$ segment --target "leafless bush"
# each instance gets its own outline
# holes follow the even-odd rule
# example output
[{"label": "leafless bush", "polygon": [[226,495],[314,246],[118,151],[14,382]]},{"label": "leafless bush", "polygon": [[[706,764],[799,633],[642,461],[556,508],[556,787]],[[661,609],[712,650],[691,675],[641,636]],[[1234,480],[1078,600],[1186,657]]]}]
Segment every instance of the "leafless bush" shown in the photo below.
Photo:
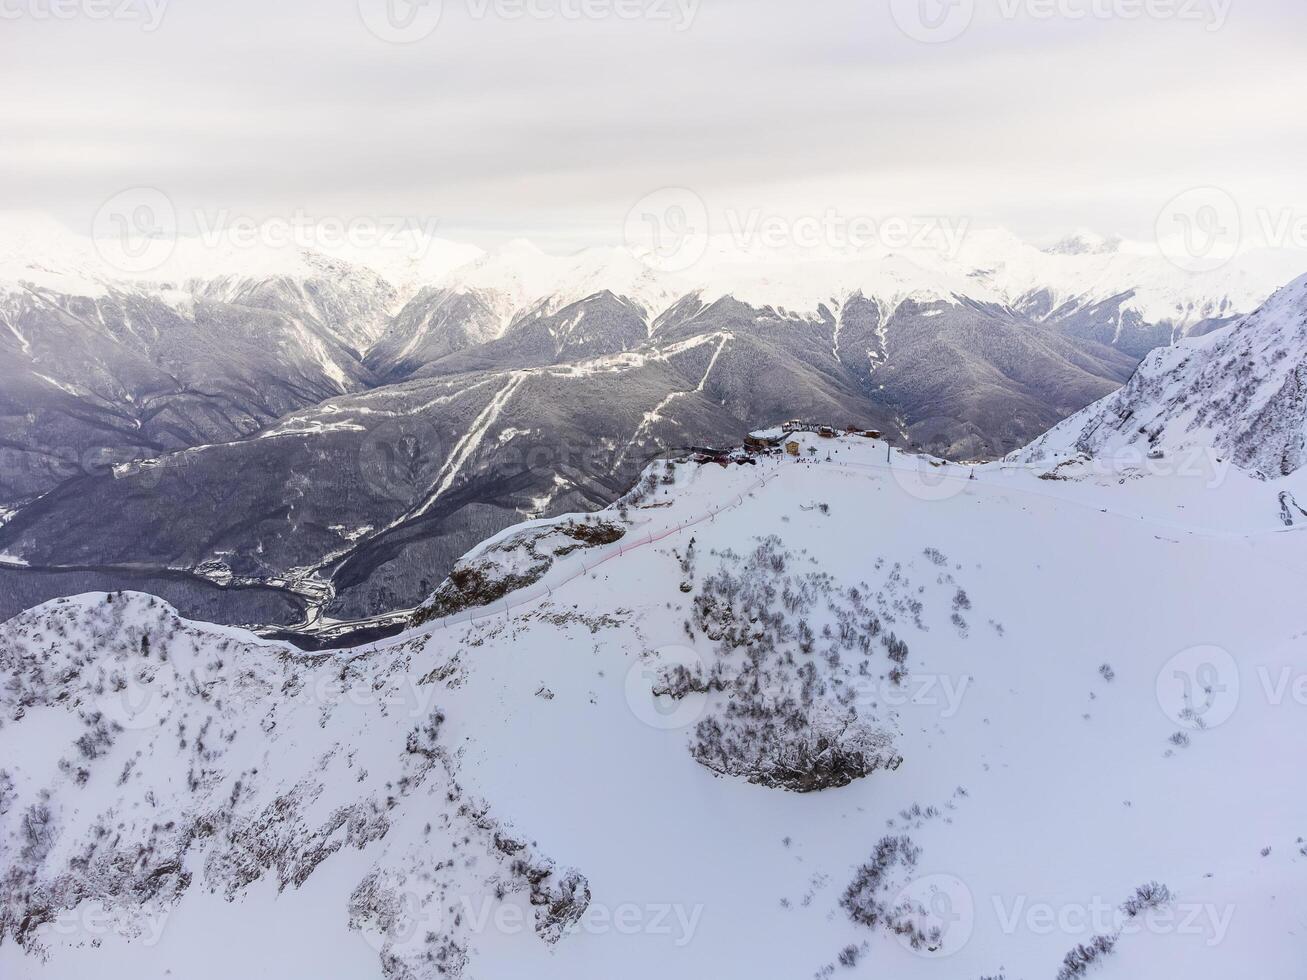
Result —
[{"label": "leafless bush", "polygon": [[1167,886],[1155,881],[1151,881],[1138,887],[1133,895],[1122,904],[1121,909],[1128,917],[1133,918],[1145,911],[1159,908],[1171,902],[1172,895]]},{"label": "leafless bush", "polygon": [[1056,980],[1075,980],[1085,975],[1090,967],[1108,955],[1114,950],[1117,940],[1115,936],[1095,935],[1088,944],[1079,944],[1066,954]]}]

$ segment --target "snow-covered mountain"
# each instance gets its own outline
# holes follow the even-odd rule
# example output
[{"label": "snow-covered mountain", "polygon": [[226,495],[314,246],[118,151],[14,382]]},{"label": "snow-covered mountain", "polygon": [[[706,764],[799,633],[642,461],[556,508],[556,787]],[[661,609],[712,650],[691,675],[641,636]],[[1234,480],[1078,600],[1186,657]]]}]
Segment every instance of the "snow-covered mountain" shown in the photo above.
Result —
[{"label": "snow-covered mountain", "polygon": [[[1042,250],[1002,231],[972,231],[962,237],[955,255],[940,249],[916,248],[894,251],[873,248],[845,251],[751,247],[722,236],[709,240],[704,256],[687,271],[668,274],[651,268],[624,249],[590,249],[569,257],[547,255],[526,242],[515,241],[446,274],[434,296],[419,297],[391,344],[409,353],[429,343],[443,356],[451,346],[442,340],[449,327],[440,319],[429,326],[439,340],[419,340],[415,312],[454,296],[497,314],[478,320],[477,340],[493,339],[527,314],[552,312],[605,289],[645,307],[653,323],[683,297],[693,294],[706,304],[725,298],[806,317],[843,307],[853,296],[866,296],[891,311],[905,301],[928,302],[965,298],[977,303],[1006,308],[1072,336],[1108,344],[1136,357],[1181,337],[1204,333],[1252,310],[1276,288],[1305,271],[1307,257],[1291,250],[1258,250],[1241,255],[1220,270],[1200,276],[1182,270],[1154,248],[1082,233]],[[402,371],[412,365],[382,358],[378,365]]]},{"label": "snow-covered mountain", "polygon": [[182,238],[160,267],[135,275],[111,267],[92,240],[74,235],[51,221],[28,218],[0,220],[0,440],[11,455],[0,477],[0,503],[19,502],[111,464],[249,436],[288,412],[376,384],[361,355],[387,330],[416,273],[435,278],[477,253],[474,249],[429,241],[428,262],[417,269],[405,264],[405,250],[373,249],[366,265],[347,249],[342,257],[294,246],[241,248]]},{"label": "snow-covered mountain", "polygon": [[1136,455],[1156,460],[1209,447],[1239,467],[1267,480],[1297,472],[1307,458],[1307,279],[1303,276],[1274,294],[1263,306],[1228,329],[1150,353],[1130,381],[1119,391],[1073,415],[1015,457],[1023,461],[1073,467],[1086,457]]},{"label": "snow-covered mountain", "polygon": [[1266,504],[1274,488],[1235,469],[1217,486],[1166,474],[1118,483],[1042,480],[1027,468],[995,463],[971,468],[903,454],[875,439],[801,436],[799,457],[764,458],[757,466],[655,465],[627,498],[603,512],[528,523],[479,546],[436,593],[420,625],[395,638],[329,654],[307,654],[233,629],[183,621],[165,603],[132,593],[59,599],[0,626],[0,832],[0,973],[41,978],[277,975],[286,978],[838,976],[1063,978],[1224,977],[1253,965],[1266,980],[1295,980],[1307,951],[1301,923],[1304,791],[1292,774],[1307,722],[1294,692],[1301,686],[1300,543]]},{"label": "snow-covered mountain", "polygon": [[[740,442],[749,427],[796,417],[880,429],[896,441],[954,459],[994,458],[1012,452],[1126,381],[1143,351],[1261,303],[1281,256],[1246,256],[1215,276],[1193,277],[1124,243],[1081,236],[1042,251],[999,232],[970,234],[952,259],[928,250],[839,254],[738,247],[714,238],[701,262],[683,274],[661,273],[621,249],[593,249],[562,258],[517,241],[489,253],[437,241],[410,242],[382,254],[178,242],[160,268],[135,276],[109,270],[96,244],[39,224],[18,226],[0,267],[0,441],[9,463],[0,473],[0,614],[84,589],[132,587],[160,593],[193,617],[271,626],[324,616],[348,620],[412,608],[471,544],[523,518],[603,506],[628,489],[647,459],[671,446]],[[424,446],[420,465],[396,454]]]}]

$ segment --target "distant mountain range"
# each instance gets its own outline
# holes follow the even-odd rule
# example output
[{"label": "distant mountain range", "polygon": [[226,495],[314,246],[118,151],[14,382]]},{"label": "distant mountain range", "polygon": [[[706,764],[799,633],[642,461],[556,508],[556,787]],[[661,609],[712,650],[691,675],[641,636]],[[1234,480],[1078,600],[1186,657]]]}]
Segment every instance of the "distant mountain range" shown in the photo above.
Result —
[{"label": "distant mountain range", "polygon": [[594,249],[561,258],[516,241],[490,253],[441,241],[401,255],[343,255],[301,249],[217,250],[182,241],[166,264],[147,275],[114,274],[89,243],[45,226],[22,226],[0,250],[0,496],[1,616],[67,591],[130,586],[160,593],[187,614],[220,621],[269,625],[349,620],[412,607],[438,584],[458,556],[487,535],[524,518],[598,507],[626,491],[652,455],[689,444],[738,443],[748,429],[794,417],[879,428],[898,444],[951,458],[993,458],[1013,451],[1124,383],[1142,355],[1177,338],[1205,335],[1257,307],[1302,259],[1276,252],[1247,256],[1218,273],[1197,277],[1123,244],[1082,235],[1043,251],[996,232],[971,234],[959,254],[744,255],[716,246],[689,273],[662,274],[622,249]]}]

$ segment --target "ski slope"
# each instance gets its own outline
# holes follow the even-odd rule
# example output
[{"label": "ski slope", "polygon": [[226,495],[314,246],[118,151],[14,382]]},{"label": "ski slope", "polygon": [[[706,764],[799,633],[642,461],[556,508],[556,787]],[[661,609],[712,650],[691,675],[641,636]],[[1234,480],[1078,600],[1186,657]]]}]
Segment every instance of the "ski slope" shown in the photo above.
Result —
[{"label": "ski slope", "polygon": [[[1160,473],[1053,482],[1015,466],[937,467],[868,439],[803,437],[803,462],[784,457],[753,467],[682,466],[630,509],[624,542],[558,563],[535,593],[355,650],[311,656],[225,628],[173,622],[164,604],[120,595],[115,626],[100,595],[46,605],[3,626],[3,718],[4,768],[11,779],[0,821],[7,860],[26,868],[24,816],[46,790],[54,835],[33,876],[48,887],[104,826],[146,847],[140,868],[179,847],[190,885],[143,900],[117,864],[79,877],[99,889],[16,940],[12,922],[0,950],[0,971],[19,977],[371,977],[392,976],[675,977],[856,975],[1056,977],[1070,949],[1109,929],[1117,942],[1092,975],[1222,977],[1250,967],[1266,978],[1298,977],[1307,944],[1301,910],[1303,789],[1288,774],[1305,731],[1301,539],[1277,520],[1276,488],[1231,469],[1218,479]],[[760,539],[771,538],[791,580],[828,581],[804,613],[817,640],[818,708],[842,709],[841,696],[891,734],[902,764],[817,793],[795,793],[712,772],[689,752],[699,721],[723,713],[725,692],[653,697],[666,666],[722,659],[691,609],[722,568],[744,568]],[[937,950],[912,949],[884,927],[855,923],[841,898],[886,835],[907,835],[917,863],[890,869],[882,897],[918,907],[922,926],[944,926]],[[905,677],[889,682],[884,650],[872,643],[869,674],[858,679],[856,657],[828,663],[822,626],[837,628],[852,585],[907,648]],[[590,900],[558,936],[536,929],[532,890],[513,868],[518,854],[549,870],[541,887],[556,901],[582,875]],[[131,672],[142,632],[169,651],[150,678],[131,681],[133,715],[95,687],[115,670]],[[72,743],[89,729],[84,713],[106,707],[132,723],[90,761]],[[219,813],[226,831],[180,843],[154,825]],[[1132,920],[1116,911],[1142,884],[1166,885],[1171,901]],[[410,736],[437,710],[444,715],[430,755],[414,754]],[[207,773],[194,785],[197,729],[211,716]],[[9,887],[3,908],[16,910],[31,893]],[[776,654],[803,660],[799,647],[781,642]]]}]

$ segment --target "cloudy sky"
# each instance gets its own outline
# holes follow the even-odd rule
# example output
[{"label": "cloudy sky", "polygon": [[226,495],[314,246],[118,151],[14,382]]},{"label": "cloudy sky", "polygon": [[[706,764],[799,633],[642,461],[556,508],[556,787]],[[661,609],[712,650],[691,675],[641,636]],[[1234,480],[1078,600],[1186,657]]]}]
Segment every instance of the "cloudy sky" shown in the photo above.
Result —
[{"label": "cloudy sky", "polygon": [[1246,210],[1307,214],[1304,38],[1307,4],[1296,0],[610,0],[256,0],[0,0],[0,208],[46,211],[83,228],[105,199],[128,187],[158,187],[184,215],[219,211],[256,216],[409,216],[438,223],[441,235],[489,245],[520,235],[554,248],[619,241],[632,204],[661,187],[690,187],[716,216],[728,209],[785,214],[956,215],[1043,242],[1080,227],[1147,239],[1167,201],[1194,186],[1217,186]]}]

